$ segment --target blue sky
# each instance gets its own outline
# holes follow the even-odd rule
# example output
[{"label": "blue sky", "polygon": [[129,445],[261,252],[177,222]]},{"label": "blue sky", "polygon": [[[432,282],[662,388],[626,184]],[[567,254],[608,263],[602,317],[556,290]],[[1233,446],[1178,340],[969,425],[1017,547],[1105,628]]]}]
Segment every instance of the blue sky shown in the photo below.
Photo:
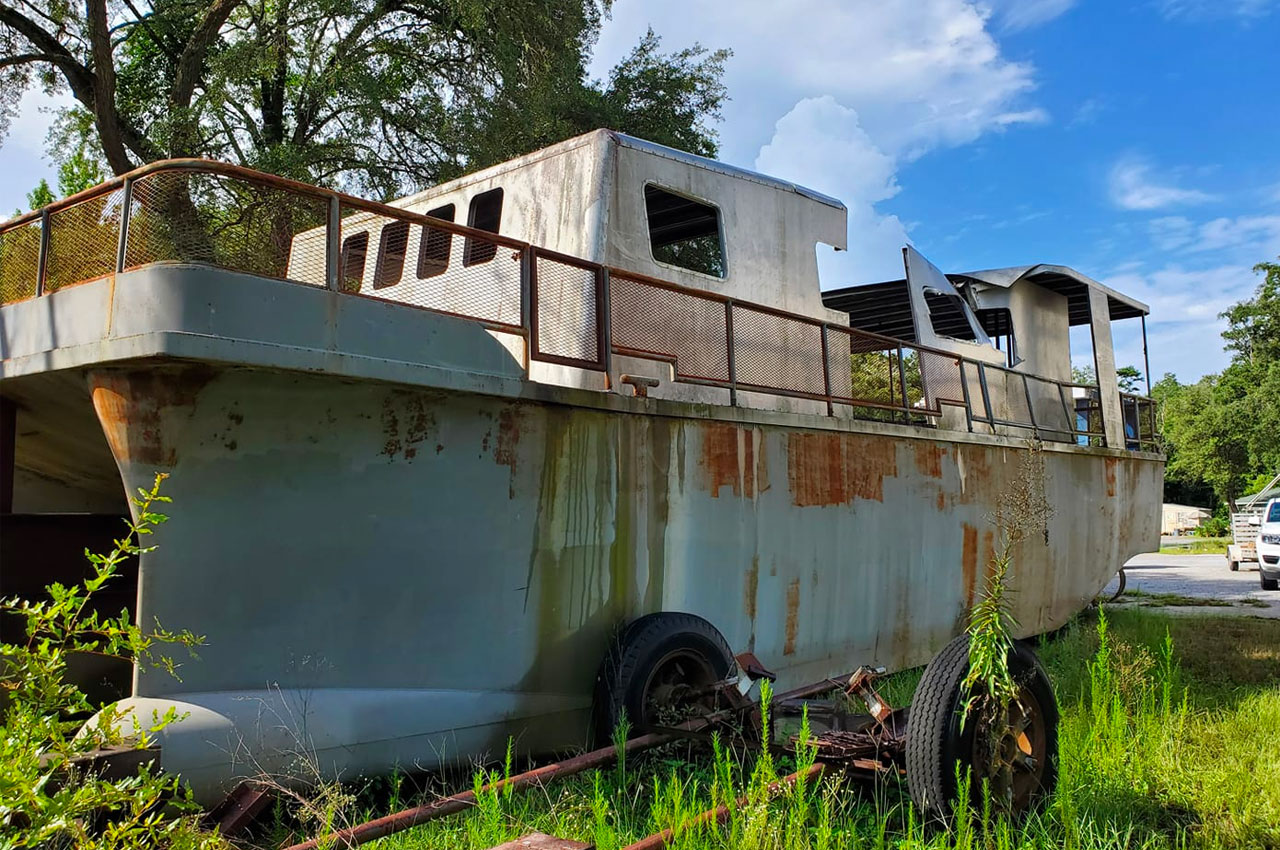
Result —
[{"label": "blue sky", "polygon": [[[817,0],[617,0],[598,44],[593,72],[601,76],[652,26],[670,49],[694,43],[734,49],[725,77],[731,96],[720,131],[723,160],[802,183],[841,198],[849,206],[849,252],[822,255],[825,287],[901,276],[900,246],[908,240],[947,272],[1044,262],[1067,264],[1152,305],[1149,327],[1152,372],[1191,380],[1225,366],[1216,314],[1257,287],[1251,267],[1280,253],[1280,0]],[[40,95],[30,95],[0,152],[0,215],[24,205],[23,196],[49,168],[42,155],[48,120]],[[1142,353],[1131,327],[1116,331],[1119,362],[1141,365]]]}]

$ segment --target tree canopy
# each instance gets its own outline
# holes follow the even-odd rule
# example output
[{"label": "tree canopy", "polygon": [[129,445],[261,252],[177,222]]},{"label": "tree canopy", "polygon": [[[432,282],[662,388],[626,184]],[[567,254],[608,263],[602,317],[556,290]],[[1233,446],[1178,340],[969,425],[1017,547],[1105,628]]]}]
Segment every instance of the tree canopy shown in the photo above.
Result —
[{"label": "tree canopy", "polygon": [[387,198],[440,182],[602,125],[705,155],[716,154],[715,124],[726,96],[721,76],[728,51],[694,47],[666,54],[651,31],[603,82],[588,79],[586,69],[609,0],[132,0],[89,0],[82,6],[55,0],[6,0],[0,6],[0,140],[25,89],[68,90],[77,104],[61,116],[50,139],[64,191],[160,158],[194,156],[212,157],[299,179]]},{"label": "tree canopy", "polygon": [[1211,490],[1218,499],[1228,502],[1255,489],[1280,470],[1280,263],[1260,263],[1254,271],[1265,275],[1253,298],[1239,302],[1220,315],[1228,321],[1223,336],[1233,361],[1219,374],[1208,375],[1192,385],[1183,385],[1168,373],[1152,390],[1162,406],[1164,439],[1169,458],[1166,475],[1170,486],[1188,492]]}]

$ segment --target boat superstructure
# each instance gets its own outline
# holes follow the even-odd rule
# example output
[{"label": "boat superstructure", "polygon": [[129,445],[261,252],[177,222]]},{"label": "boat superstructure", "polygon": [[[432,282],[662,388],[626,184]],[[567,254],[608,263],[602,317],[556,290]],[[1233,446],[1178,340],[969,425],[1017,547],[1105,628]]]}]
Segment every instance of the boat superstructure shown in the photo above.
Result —
[{"label": "boat superstructure", "polygon": [[[1025,635],[1057,628],[1090,601],[1127,558],[1157,546],[1163,470],[1151,401],[1117,390],[1110,321],[1145,316],[1147,307],[1063,266],[1040,266],[946,276],[908,247],[903,281],[821,292],[814,249],[845,244],[845,208],[804,188],[602,130],[388,205],[201,160],[160,162],[0,227],[0,509],[4,550],[0,593],[28,592],[75,568],[78,553],[128,510],[126,496],[166,471],[171,517],[137,567],[135,616],[208,636],[197,661],[182,659],[181,681],[151,669],[126,670],[125,704],[145,713],[176,705],[185,718],[163,732],[162,761],[212,800],[238,777],[295,770],[300,752],[326,776],[439,764],[502,750],[509,735],[529,753],[579,746],[587,739],[595,676],[611,635],[625,622],[657,610],[698,614],[793,685],[866,663],[898,668],[923,663],[962,628],[994,548],[993,514],[1034,439],[1041,443],[1051,520],[1019,546],[1014,563],[1015,615]],[[1098,384],[1072,383],[1069,327],[1090,325]]]}]

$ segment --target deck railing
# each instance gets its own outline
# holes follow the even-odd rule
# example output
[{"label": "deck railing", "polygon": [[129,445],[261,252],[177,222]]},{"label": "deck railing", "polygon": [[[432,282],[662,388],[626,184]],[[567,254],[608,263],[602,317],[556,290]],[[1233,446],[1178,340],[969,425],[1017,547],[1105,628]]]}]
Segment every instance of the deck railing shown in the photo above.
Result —
[{"label": "deck railing", "polygon": [[[614,355],[668,362],[677,382],[725,388],[730,404],[739,405],[741,393],[759,393],[824,402],[827,414],[950,427],[1024,430],[1052,441],[1104,445],[1099,388],[1036,376],[935,349],[613,268],[430,216],[226,164],[203,160],[170,160],[150,165],[0,225],[0,304],[8,304],[153,263],[197,263],[460,316],[494,330],[524,336],[527,359],[613,374]],[[1155,409],[1152,400],[1125,394],[1124,411],[1133,411],[1129,448],[1156,448]]]}]

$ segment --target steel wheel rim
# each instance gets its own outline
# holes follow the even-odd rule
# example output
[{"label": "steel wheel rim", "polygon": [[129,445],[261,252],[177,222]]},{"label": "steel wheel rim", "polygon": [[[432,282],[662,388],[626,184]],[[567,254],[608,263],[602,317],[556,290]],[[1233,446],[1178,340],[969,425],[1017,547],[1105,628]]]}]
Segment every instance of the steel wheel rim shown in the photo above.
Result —
[{"label": "steel wheel rim", "polygon": [[1009,705],[1007,719],[998,731],[991,728],[993,718],[985,717],[977,723],[973,745],[973,756],[975,791],[981,793],[981,780],[986,778],[992,797],[1015,813],[1025,812],[1030,808],[1043,786],[1043,780],[1050,755],[1047,750],[1048,732],[1043,708],[1034,693],[1024,687]]},{"label": "steel wheel rim", "polygon": [[684,714],[693,707],[710,710],[714,708],[714,696],[708,688],[719,679],[710,663],[702,654],[690,649],[676,649],[667,653],[652,667],[643,687],[641,699],[642,723],[646,729],[684,718],[672,716],[677,713]]}]

